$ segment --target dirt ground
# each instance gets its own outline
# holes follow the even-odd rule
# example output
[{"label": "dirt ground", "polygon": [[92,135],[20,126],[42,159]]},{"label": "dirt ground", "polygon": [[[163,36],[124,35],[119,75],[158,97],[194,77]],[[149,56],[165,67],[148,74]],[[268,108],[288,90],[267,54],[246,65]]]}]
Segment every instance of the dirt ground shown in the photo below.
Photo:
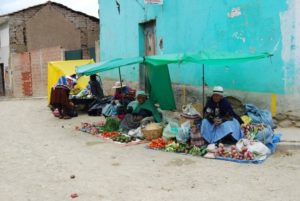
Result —
[{"label": "dirt ground", "polygon": [[[97,121],[97,117],[92,118],[85,115],[69,120],[60,120],[53,117],[47,107],[45,98],[37,100],[16,100],[0,101],[0,200],[11,201],[55,201],[72,200],[70,196],[74,191],[80,196],[73,200],[83,201],[152,201],[156,200],[165,201],[170,200],[177,201],[208,200],[239,201],[243,200],[254,201],[266,200],[275,201],[297,201],[300,197],[299,187],[300,183],[300,151],[281,148],[264,163],[259,165],[248,165],[175,154],[149,150],[145,149],[143,145],[123,147],[74,130],[74,127],[84,121],[92,122]],[[75,175],[74,180],[69,177]]]}]

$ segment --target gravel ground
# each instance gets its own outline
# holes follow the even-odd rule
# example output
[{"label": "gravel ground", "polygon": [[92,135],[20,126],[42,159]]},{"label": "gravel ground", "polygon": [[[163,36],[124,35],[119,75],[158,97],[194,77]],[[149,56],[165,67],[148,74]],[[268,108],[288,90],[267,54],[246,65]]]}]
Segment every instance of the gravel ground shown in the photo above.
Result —
[{"label": "gravel ground", "polygon": [[[53,117],[46,105],[46,99],[38,99],[34,100],[8,100],[0,101],[0,179],[0,200],[11,201],[54,201],[71,200],[71,193],[76,192],[79,196],[73,200],[92,201],[151,201],[157,200],[164,201],[170,200],[177,201],[208,200],[239,201],[243,200],[254,201],[258,200],[287,201],[294,201],[299,200],[300,194],[299,188],[300,180],[300,150],[296,149],[281,148],[264,163],[259,165],[238,164],[224,161],[211,160],[189,156],[146,150],[143,145],[123,147],[74,130],[75,126],[84,121],[91,122],[99,120],[99,117],[90,117],[84,115],[68,120],[60,120]],[[74,180],[69,177],[75,175]]]}]

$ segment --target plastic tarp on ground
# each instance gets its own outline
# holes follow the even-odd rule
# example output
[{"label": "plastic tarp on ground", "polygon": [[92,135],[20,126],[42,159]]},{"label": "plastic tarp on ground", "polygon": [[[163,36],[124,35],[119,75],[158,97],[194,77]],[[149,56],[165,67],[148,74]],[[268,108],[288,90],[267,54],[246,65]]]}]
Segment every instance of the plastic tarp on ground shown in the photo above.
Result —
[{"label": "plastic tarp on ground", "polygon": [[169,72],[168,68],[168,64],[183,63],[195,63],[199,64],[220,65],[227,65],[236,63],[240,63],[257,60],[273,56],[269,53],[244,54],[210,51],[201,51],[196,53],[168,54],[142,57],[126,58],[119,58],[91,65],[80,66],[76,70],[77,74],[89,75],[97,72],[101,72],[114,69],[123,66],[142,63],[146,64],[149,75],[149,80],[151,88],[150,94],[150,98],[156,101],[160,104],[162,109],[175,109],[175,102],[173,94]]},{"label": "plastic tarp on ground", "polygon": [[[76,73],[75,68],[76,70],[76,66],[86,65],[87,64],[91,64],[95,62],[92,60],[70,60],[68,61],[57,61],[49,62],[48,65],[48,103],[50,102],[50,98],[51,88],[52,87],[56,84],[59,78],[64,75],[71,75]],[[81,89],[82,89],[87,86],[89,79],[87,76],[83,76],[79,78],[77,82],[77,86]]]}]

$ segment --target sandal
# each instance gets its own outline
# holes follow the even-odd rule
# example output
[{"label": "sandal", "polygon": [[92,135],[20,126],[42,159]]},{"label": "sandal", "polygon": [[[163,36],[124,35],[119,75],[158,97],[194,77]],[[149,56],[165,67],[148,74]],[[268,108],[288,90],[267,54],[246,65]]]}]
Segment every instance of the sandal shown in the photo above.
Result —
[{"label": "sandal", "polygon": [[63,119],[71,119],[71,117],[69,116],[64,116]]}]

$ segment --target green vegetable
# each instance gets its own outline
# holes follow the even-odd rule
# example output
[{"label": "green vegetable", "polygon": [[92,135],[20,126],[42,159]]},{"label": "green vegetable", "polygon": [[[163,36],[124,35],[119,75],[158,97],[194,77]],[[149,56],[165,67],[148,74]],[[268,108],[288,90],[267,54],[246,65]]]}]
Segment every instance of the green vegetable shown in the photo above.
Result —
[{"label": "green vegetable", "polygon": [[119,124],[120,124],[119,120],[118,120],[114,118],[107,118],[105,125],[101,127],[101,131],[104,132],[111,132],[118,131],[119,129]]}]

